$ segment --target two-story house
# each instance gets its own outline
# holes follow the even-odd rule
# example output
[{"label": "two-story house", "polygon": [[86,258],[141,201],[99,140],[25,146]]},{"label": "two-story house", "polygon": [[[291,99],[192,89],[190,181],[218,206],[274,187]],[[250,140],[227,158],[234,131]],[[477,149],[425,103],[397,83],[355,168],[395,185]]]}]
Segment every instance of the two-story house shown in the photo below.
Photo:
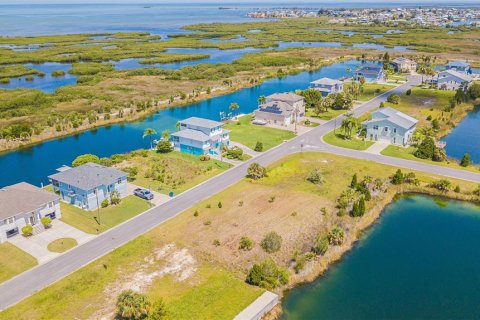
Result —
[{"label": "two-story house", "polygon": [[362,124],[366,130],[366,139],[373,141],[377,141],[381,140],[390,142],[391,144],[400,145],[406,145],[411,144],[413,134],[416,128],[417,120],[395,109],[388,107],[380,108],[372,113],[372,119],[364,122]]},{"label": "two-story house", "polygon": [[456,60],[458,61],[453,61],[449,62],[445,65],[445,69],[448,70],[452,70],[463,73],[470,73],[471,69],[470,64],[464,61],[460,61]]},{"label": "two-story house", "polygon": [[319,79],[314,81],[310,83],[310,88],[320,91],[324,97],[330,95],[328,94],[337,93],[342,93],[344,90],[344,85],[343,81],[333,79],[324,77],[324,78]]},{"label": "two-story house", "polygon": [[283,126],[287,126],[292,123],[300,121],[305,115],[305,101],[303,97],[293,93],[276,93],[266,97],[266,102],[260,105],[258,109],[254,113],[255,120],[258,120]]},{"label": "two-story house", "polygon": [[27,183],[23,182],[0,189],[0,243],[4,242],[9,238],[19,234],[25,225],[29,224],[35,227],[37,226],[43,230],[43,226],[40,221],[44,217],[49,217],[53,219],[61,217],[60,202],[60,197],[53,193],[34,186]]},{"label": "two-story house", "polygon": [[221,150],[223,146],[229,146],[230,142],[229,135],[229,131],[223,128],[223,123],[207,119],[195,117],[192,117],[187,119],[180,121],[180,130],[172,134],[172,138],[174,149],[181,152],[197,155],[210,154],[214,155],[221,154]]},{"label": "two-story house", "polygon": [[465,73],[456,71],[452,69],[446,70],[438,73],[438,75],[430,81],[432,84],[436,85],[437,89],[448,90],[456,90],[460,88],[468,88],[474,79],[469,75]]},{"label": "two-story house", "polygon": [[385,82],[386,80],[386,76],[382,65],[374,64],[366,64],[356,71],[353,79],[358,81],[362,78],[364,78],[366,82],[370,83],[373,82]]},{"label": "two-story house", "polygon": [[417,67],[417,63],[413,60],[403,57],[398,57],[390,62],[390,63],[393,67],[395,71],[396,72],[411,73],[415,72]]},{"label": "two-story house", "polygon": [[110,197],[113,191],[117,191],[121,198],[128,196],[127,183],[127,173],[116,169],[93,163],[85,164],[74,168],[66,167],[62,167],[59,172],[48,177],[52,185],[55,192],[59,193],[62,200],[85,210],[95,210],[101,205],[102,201],[106,199],[110,200]]}]

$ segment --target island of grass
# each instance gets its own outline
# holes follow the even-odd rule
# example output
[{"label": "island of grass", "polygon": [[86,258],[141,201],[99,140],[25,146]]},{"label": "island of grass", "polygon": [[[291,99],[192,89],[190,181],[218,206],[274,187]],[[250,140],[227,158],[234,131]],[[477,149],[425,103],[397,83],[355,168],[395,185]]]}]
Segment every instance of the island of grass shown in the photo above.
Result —
[{"label": "island of grass", "polygon": [[344,133],[343,134],[339,128],[335,130],[330,132],[323,136],[323,139],[326,143],[340,147],[362,151],[367,149],[375,143],[362,138],[352,137],[348,138]]},{"label": "island of grass", "polygon": [[[263,289],[244,283],[251,265],[269,258],[289,272],[289,284],[276,290],[283,290],[318,276],[332,263],[336,261],[356,243],[363,230],[376,221],[383,207],[389,203],[398,192],[418,191],[461,199],[472,199],[479,185],[461,180],[448,179],[449,185],[441,191],[432,186],[443,178],[435,175],[403,170],[402,175],[408,173],[410,183],[403,179],[401,184],[393,184],[393,177],[398,175],[397,168],[367,161],[320,153],[301,153],[286,157],[268,167],[268,176],[258,180],[244,179],[219,193],[198,203],[193,207],[95,261],[1,313],[0,317],[37,319],[54,318],[68,318],[72,313],[81,318],[114,318],[116,298],[124,288],[137,288],[153,303],[162,299],[166,306],[168,317],[174,319],[231,319],[263,293]],[[371,192],[371,200],[366,201],[366,212],[356,218],[338,207],[360,198],[360,186],[366,185]],[[264,252],[262,241],[272,230],[283,240],[276,254]],[[319,240],[329,235],[334,240],[332,230],[336,230],[335,241],[329,242],[322,254],[315,254],[311,250]],[[242,250],[241,243],[247,237],[250,245]]]},{"label": "island of grass", "polygon": [[230,131],[230,139],[244,145],[253,150],[254,150],[258,142],[263,144],[263,151],[268,150],[280,144],[286,140],[292,139],[296,135],[291,131],[252,124],[253,115],[246,115],[239,118],[238,121],[229,123],[224,127]]},{"label": "island of grass", "polygon": [[65,71],[63,70],[55,70],[51,73],[52,77],[61,77],[65,76]]},{"label": "island of grass", "polygon": [[49,251],[58,253],[62,253],[78,245],[77,241],[75,239],[71,238],[63,238],[52,241],[47,247]]},{"label": "island of grass", "polygon": [[38,264],[37,260],[32,256],[10,243],[6,242],[1,244],[0,245],[0,283],[1,283],[31,268]]}]

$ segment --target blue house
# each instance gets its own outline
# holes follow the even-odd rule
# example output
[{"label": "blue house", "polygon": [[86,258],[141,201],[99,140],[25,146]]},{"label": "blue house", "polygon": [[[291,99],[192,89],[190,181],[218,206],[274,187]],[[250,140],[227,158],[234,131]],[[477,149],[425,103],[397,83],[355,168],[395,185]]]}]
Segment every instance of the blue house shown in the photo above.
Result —
[{"label": "blue house", "polygon": [[323,97],[325,97],[333,93],[333,94],[338,93],[343,93],[344,89],[344,85],[343,81],[327,78],[325,77],[314,81],[310,83],[310,88],[320,91]]},{"label": "blue house", "polygon": [[386,78],[385,73],[383,69],[383,66],[376,64],[366,64],[356,71],[354,76],[354,80],[361,80],[359,79],[364,78],[366,82],[385,82]]},{"label": "blue house", "polygon": [[220,154],[222,146],[227,146],[230,144],[229,137],[229,131],[223,128],[223,123],[207,119],[192,117],[187,119],[180,121],[180,130],[172,134],[173,145],[175,150],[196,155],[211,154],[213,155]]},{"label": "blue house", "polygon": [[58,169],[59,172],[48,177],[52,185],[55,192],[59,193],[62,200],[85,210],[96,210],[104,199],[109,199],[113,191],[117,191],[121,198],[128,196],[127,185],[127,173],[116,169],[107,167],[93,163],[88,163],[74,168],[64,167]]},{"label": "blue house", "polygon": [[380,108],[372,113],[372,119],[361,123],[367,132],[366,137],[368,140],[375,141],[380,141],[378,140],[386,141],[392,144],[399,145],[406,145],[411,144],[413,134],[416,128],[417,120],[395,109],[388,107]]},{"label": "blue house", "polygon": [[469,64],[467,62],[461,61],[451,61],[445,65],[445,69],[448,70],[453,70],[458,72],[467,73],[471,73],[471,69]]}]

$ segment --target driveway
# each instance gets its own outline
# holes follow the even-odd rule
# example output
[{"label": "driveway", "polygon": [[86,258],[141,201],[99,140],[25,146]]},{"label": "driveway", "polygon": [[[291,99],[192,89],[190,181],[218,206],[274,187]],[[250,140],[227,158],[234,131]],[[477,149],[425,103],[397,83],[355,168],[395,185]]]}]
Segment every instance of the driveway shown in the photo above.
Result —
[{"label": "driveway", "polygon": [[[154,206],[158,206],[161,205],[165,203],[171,199],[168,195],[162,194],[153,190],[148,189],[154,194],[154,199],[150,200],[150,204],[151,202]],[[130,195],[134,195],[133,191],[137,188],[144,188],[142,187],[131,183],[127,183],[127,188],[129,196]]]},{"label": "driveway", "polygon": [[387,140],[380,140],[378,141],[377,141],[367,149],[366,148],[365,152],[373,154],[380,154],[384,149],[390,145],[390,142]]},{"label": "driveway", "polygon": [[9,242],[36,258],[39,264],[42,264],[62,254],[48,251],[48,246],[52,241],[63,238],[72,238],[76,240],[79,245],[93,239],[95,235],[88,234],[69,225],[57,219],[52,221],[52,227],[36,235],[27,238],[21,235],[18,235],[9,239]]}]

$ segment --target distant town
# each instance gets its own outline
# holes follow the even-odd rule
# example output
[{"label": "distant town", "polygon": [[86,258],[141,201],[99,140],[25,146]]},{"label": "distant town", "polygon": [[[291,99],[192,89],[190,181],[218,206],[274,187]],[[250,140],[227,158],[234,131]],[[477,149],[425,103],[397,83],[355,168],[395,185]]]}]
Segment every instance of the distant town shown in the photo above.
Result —
[{"label": "distant town", "polygon": [[480,8],[429,8],[391,8],[333,9],[311,8],[278,8],[253,11],[246,14],[253,18],[296,18],[326,16],[332,19],[328,22],[335,23],[366,24],[394,23],[401,24],[433,25],[445,27],[449,26],[472,25],[480,25]]}]

